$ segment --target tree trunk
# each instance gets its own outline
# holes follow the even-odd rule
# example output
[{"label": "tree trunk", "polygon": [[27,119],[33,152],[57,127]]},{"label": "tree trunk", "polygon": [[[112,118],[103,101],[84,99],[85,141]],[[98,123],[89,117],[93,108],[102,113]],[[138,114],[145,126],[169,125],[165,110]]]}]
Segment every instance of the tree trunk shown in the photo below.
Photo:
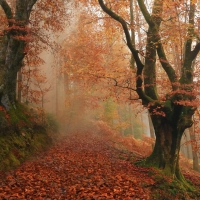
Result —
[{"label": "tree trunk", "polygon": [[155,133],[153,125],[149,112],[148,113],[148,119],[149,123],[150,135],[151,138],[155,139],[155,134],[154,131]]},{"label": "tree trunk", "polygon": [[191,144],[192,150],[193,164],[193,169],[200,172],[200,169],[198,161],[197,148],[195,148],[196,142],[195,133],[192,126],[191,128],[190,126],[189,130],[190,138],[192,142]]},{"label": "tree trunk", "polygon": [[132,109],[132,105],[130,105],[132,104],[128,105],[129,109],[130,123],[131,127],[131,135],[135,136],[134,135],[134,127],[133,120]]},{"label": "tree trunk", "polygon": [[156,166],[154,167],[162,168],[166,174],[174,176],[177,176],[177,171],[179,171],[178,162],[179,153],[180,149],[180,145],[181,139],[183,132],[178,131],[177,128],[173,127],[163,119],[157,119],[160,117],[158,117],[153,116],[152,119],[154,125],[156,137],[155,146],[153,151],[151,155],[147,158],[146,163],[149,164]]},{"label": "tree trunk", "polygon": [[143,163],[148,166],[152,166],[161,169],[165,175],[172,177],[174,179],[178,180],[186,187],[190,188],[190,185],[187,183],[182,174],[179,167],[179,156],[181,140],[182,136],[184,132],[184,129],[182,129],[176,128],[180,126],[171,125],[164,117],[154,115],[152,116],[151,116],[155,131],[156,138],[155,143],[155,145],[152,154],[148,157],[144,161]]},{"label": "tree trunk", "polygon": [[1,94],[0,92],[1,104],[7,109],[5,110],[9,110],[12,105],[15,105],[16,95],[17,74],[22,65],[22,60],[24,56],[23,50],[25,46],[25,42],[23,41],[18,41],[18,40],[13,37],[15,36],[8,35],[10,36],[5,36],[6,38],[3,46],[7,46],[7,52],[3,60],[4,62],[4,69],[3,76],[1,84]]},{"label": "tree trunk", "polygon": [[37,0],[28,0],[30,1],[22,0],[16,0],[16,7],[14,13],[9,4],[5,1],[0,3],[1,6],[4,11],[8,21],[8,28],[4,32],[3,41],[0,47],[0,63],[1,67],[0,92],[0,104],[8,110],[12,107],[15,107],[16,95],[17,77],[17,73],[22,66],[22,61],[25,55],[24,51],[26,44],[26,37],[28,33],[27,27],[31,10],[33,6]]},{"label": "tree trunk", "polygon": [[22,101],[22,91],[21,87],[22,81],[22,73],[21,68],[18,73],[18,82],[17,87],[18,85],[17,90],[17,99],[20,104]]},{"label": "tree trunk", "polygon": [[[150,132],[150,137],[153,139],[155,139],[155,133],[152,121],[151,117],[149,113],[149,111],[147,111],[148,117],[149,126]],[[154,149],[154,144],[155,146],[154,142],[152,145],[152,149]]]},{"label": "tree trunk", "polygon": [[[191,145],[187,144],[188,145],[184,145],[184,147],[186,151],[185,155],[188,159],[192,159],[191,152]],[[190,138],[189,131],[187,128],[184,132],[184,143],[190,141]]]}]

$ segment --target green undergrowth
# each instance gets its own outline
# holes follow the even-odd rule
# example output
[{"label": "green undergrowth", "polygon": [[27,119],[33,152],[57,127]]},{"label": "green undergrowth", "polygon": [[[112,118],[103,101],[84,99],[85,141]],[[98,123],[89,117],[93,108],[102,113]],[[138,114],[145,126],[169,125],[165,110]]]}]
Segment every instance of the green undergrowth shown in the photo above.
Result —
[{"label": "green undergrowth", "polygon": [[57,121],[53,115],[46,114],[40,110],[33,108],[31,108],[21,104],[17,104],[15,108],[13,108],[8,112],[1,108],[0,113],[0,170],[9,170],[18,166],[28,158],[38,152],[47,149],[53,142],[53,136],[59,132],[59,125]]},{"label": "green undergrowth", "polygon": [[163,199],[168,200],[175,199],[188,200],[192,199],[196,200],[200,199],[200,190],[193,185],[189,180],[186,180],[190,186],[190,188],[186,188],[180,181],[175,179],[171,179],[168,177],[162,174],[163,173],[159,171],[155,173],[152,170],[149,175],[152,177],[155,182],[151,187],[151,198],[152,200]]}]

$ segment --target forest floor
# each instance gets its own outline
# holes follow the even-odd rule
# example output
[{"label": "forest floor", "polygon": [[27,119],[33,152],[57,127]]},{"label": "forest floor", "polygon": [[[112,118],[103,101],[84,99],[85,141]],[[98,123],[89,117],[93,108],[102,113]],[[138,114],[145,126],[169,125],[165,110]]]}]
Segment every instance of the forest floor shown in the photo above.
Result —
[{"label": "forest floor", "polygon": [[[179,193],[171,188],[170,193],[164,189],[167,179],[161,177],[157,171],[149,168],[138,167],[133,164],[134,159],[140,159],[140,153],[136,154],[122,147],[116,147],[117,140],[112,139],[105,134],[93,133],[86,131],[68,134],[48,150],[39,154],[25,162],[20,166],[13,170],[5,172],[0,172],[0,199],[5,200],[24,199],[51,200],[55,199],[57,200],[61,199],[65,200],[92,199],[96,200],[105,199],[137,200],[160,199],[180,199]],[[193,172],[188,172],[186,167],[183,174],[200,189],[200,174]],[[183,199],[193,199],[186,195]]]}]

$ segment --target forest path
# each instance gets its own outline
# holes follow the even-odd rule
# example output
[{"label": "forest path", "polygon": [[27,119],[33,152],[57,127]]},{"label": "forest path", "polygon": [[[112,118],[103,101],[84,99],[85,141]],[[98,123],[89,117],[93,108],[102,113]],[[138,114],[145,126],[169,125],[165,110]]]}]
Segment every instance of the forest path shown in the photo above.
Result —
[{"label": "forest path", "polygon": [[[89,199],[112,199],[133,200],[141,199],[146,200],[150,199],[148,185],[152,185],[154,181],[148,176],[148,170],[134,166],[130,161],[122,159],[122,157],[126,156],[123,152],[118,150],[107,144],[107,142],[98,135],[86,132],[80,133],[67,134],[67,136],[47,151],[42,153],[35,159],[27,161],[16,169],[9,172],[0,174],[0,199],[18,200],[29,199],[45,200],[58,199],[68,200]],[[147,186],[145,190],[143,186]]]}]

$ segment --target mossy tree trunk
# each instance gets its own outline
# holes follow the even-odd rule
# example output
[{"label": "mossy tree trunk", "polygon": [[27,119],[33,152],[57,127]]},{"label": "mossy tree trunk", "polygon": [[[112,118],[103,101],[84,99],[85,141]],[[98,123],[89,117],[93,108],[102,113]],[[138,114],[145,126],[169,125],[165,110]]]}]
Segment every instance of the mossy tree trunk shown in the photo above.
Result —
[{"label": "mossy tree trunk", "polygon": [[167,108],[167,107],[163,106],[164,109],[168,109],[172,112],[168,112],[168,116],[165,117],[157,115],[151,115],[152,121],[154,126],[156,138],[155,145],[152,154],[146,159],[145,164],[156,167],[162,169],[165,174],[170,175],[178,179],[181,177],[182,178],[179,168],[179,156],[181,140],[183,133],[186,128],[191,126],[192,123],[191,118],[194,112],[194,107],[186,107],[178,105],[174,105]]},{"label": "mossy tree trunk", "polygon": [[26,36],[27,36],[29,31],[28,27],[29,19],[32,8],[37,0],[16,0],[16,7],[11,9],[10,4],[4,0],[0,0],[0,5],[4,12],[7,19],[7,28],[5,28],[4,33],[0,47],[0,65],[1,69],[0,88],[0,104],[8,110],[13,106],[15,107],[16,95],[16,91],[17,73],[22,66],[24,57],[26,55],[25,48],[28,40]]},{"label": "mossy tree trunk", "polygon": [[[185,129],[192,126],[192,117],[196,108],[191,102],[196,98],[193,92],[193,70],[192,63],[200,49],[200,42],[197,42],[196,46],[192,49],[192,42],[195,37],[194,28],[194,21],[196,4],[191,0],[188,15],[188,32],[184,42],[183,55],[182,56],[184,59],[182,65],[180,77],[176,74],[175,69],[168,60],[162,42],[160,27],[162,23],[162,17],[164,5],[164,0],[154,0],[153,2],[152,13],[150,14],[143,0],[137,0],[140,10],[144,17],[149,28],[147,33],[145,62],[143,64],[135,47],[132,43],[130,32],[131,27],[128,27],[127,22],[120,16],[108,7],[104,0],[98,0],[99,4],[104,12],[105,12],[112,18],[121,24],[126,38],[127,44],[131,52],[137,67],[136,78],[136,91],[144,106],[148,108],[154,127],[156,138],[154,149],[151,155],[144,161],[146,165],[153,166],[163,169],[164,173],[177,179],[183,182],[185,182],[183,177],[179,169],[179,155],[181,138]],[[171,94],[166,94],[166,98],[161,100],[157,92],[156,71],[156,62],[158,59],[171,84]],[[179,70],[181,66],[177,66]]]}]

